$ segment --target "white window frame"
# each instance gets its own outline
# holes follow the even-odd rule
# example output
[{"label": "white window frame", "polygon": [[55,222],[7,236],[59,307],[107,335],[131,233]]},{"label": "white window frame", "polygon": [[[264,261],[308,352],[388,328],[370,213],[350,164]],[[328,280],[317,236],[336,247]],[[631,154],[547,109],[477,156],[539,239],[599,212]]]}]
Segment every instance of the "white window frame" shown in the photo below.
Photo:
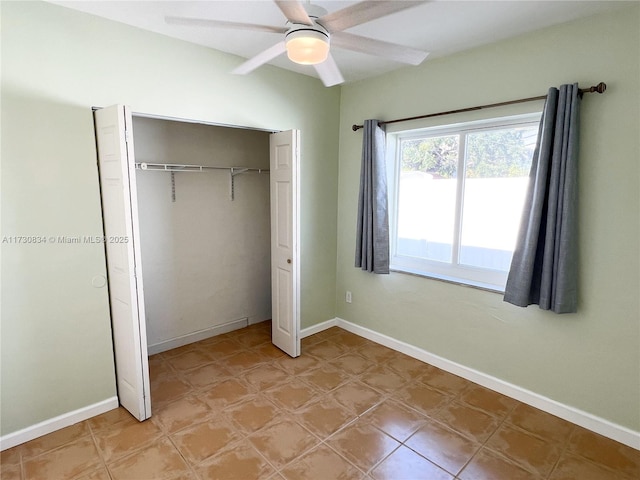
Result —
[{"label": "white window frame", "polygon": [[541,112],[526,114],[495,118],[406,130],[392,131],[387,133],[387,164],[390,234],[390,269],[395,272],[412,274],[467,286],[471,286],[495,292],[504,293],[508,272],[458,264],[460,247],[465,176],[464,166],[466,141],[462,137],[459,146],[457,172],[456,204],[452,258],[451,263],[397,254],[398,210],[401,154],[400,147],[401,141],[435,136],[464,135],[475,132],[492,130],[506,127],[533,126],[538,127],[541,117]]}]

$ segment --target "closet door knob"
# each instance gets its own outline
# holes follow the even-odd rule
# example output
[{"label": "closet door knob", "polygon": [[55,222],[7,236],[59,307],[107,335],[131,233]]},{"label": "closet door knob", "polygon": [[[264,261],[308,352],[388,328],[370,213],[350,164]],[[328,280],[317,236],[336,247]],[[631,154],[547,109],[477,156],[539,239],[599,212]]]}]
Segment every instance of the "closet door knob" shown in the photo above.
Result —
[{"label": "closet door knob", "polygon": [[292,260],[291,259],[287,259],[287,263],[290,264],[292,263]]}]

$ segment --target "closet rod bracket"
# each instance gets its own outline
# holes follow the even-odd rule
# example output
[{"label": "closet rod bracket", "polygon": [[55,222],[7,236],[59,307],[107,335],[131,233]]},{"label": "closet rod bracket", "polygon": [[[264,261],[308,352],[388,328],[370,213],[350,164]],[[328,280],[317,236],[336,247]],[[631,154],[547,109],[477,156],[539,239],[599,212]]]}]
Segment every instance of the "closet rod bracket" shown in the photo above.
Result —
[{"label": "closet rod bracket", "polygon": [[250,169],[242,167],[230,167],[230,194],[231,200],[232,202],[235,198],[235,178],[236,176],[246,172]]}]

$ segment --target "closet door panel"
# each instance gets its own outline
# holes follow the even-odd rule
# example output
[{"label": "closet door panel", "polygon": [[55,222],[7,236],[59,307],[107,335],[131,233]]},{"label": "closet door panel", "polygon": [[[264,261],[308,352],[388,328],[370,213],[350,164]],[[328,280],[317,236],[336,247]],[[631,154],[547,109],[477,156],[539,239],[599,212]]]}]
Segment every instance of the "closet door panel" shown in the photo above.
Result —
[{"label": "closet door panel", "polygon": [[145,318],[137,224],[137,201],[135,183],[133,143],[126,132],[131,124],[131,114],[125,106],[117,105],[95,111],[95,120],[105,236],[105,242],[116,370],[116,379],[120,404],[141,421],[151,416]]},{"label": "closet door panel", "polygon": [[270,140],[271,241],[272,273],[272,343],[291,356],[296,358],[300,353],[299,326],[299,302],[300,294],[299,283],[300,273],[299,250],[299,135],[299,131],[294,130],[272,134]]}]

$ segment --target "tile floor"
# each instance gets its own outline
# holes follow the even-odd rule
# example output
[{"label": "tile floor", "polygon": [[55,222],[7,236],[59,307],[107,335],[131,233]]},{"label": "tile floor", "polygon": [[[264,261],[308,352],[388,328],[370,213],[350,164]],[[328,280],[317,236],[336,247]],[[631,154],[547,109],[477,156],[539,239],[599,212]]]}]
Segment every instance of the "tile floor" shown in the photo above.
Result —
[{"label": "tile floor", "polygon": [[141,424],[120,408],[1,453],[2,480],[146,480],[265,479],[280,480],[386,479],[401,480],[503,480],[631,480],[640,478],[640,452],[335,327],[303,340],[303,356],[292,360],[270,344],[270,326],[267,322],[150,357],[153,418]]}]

